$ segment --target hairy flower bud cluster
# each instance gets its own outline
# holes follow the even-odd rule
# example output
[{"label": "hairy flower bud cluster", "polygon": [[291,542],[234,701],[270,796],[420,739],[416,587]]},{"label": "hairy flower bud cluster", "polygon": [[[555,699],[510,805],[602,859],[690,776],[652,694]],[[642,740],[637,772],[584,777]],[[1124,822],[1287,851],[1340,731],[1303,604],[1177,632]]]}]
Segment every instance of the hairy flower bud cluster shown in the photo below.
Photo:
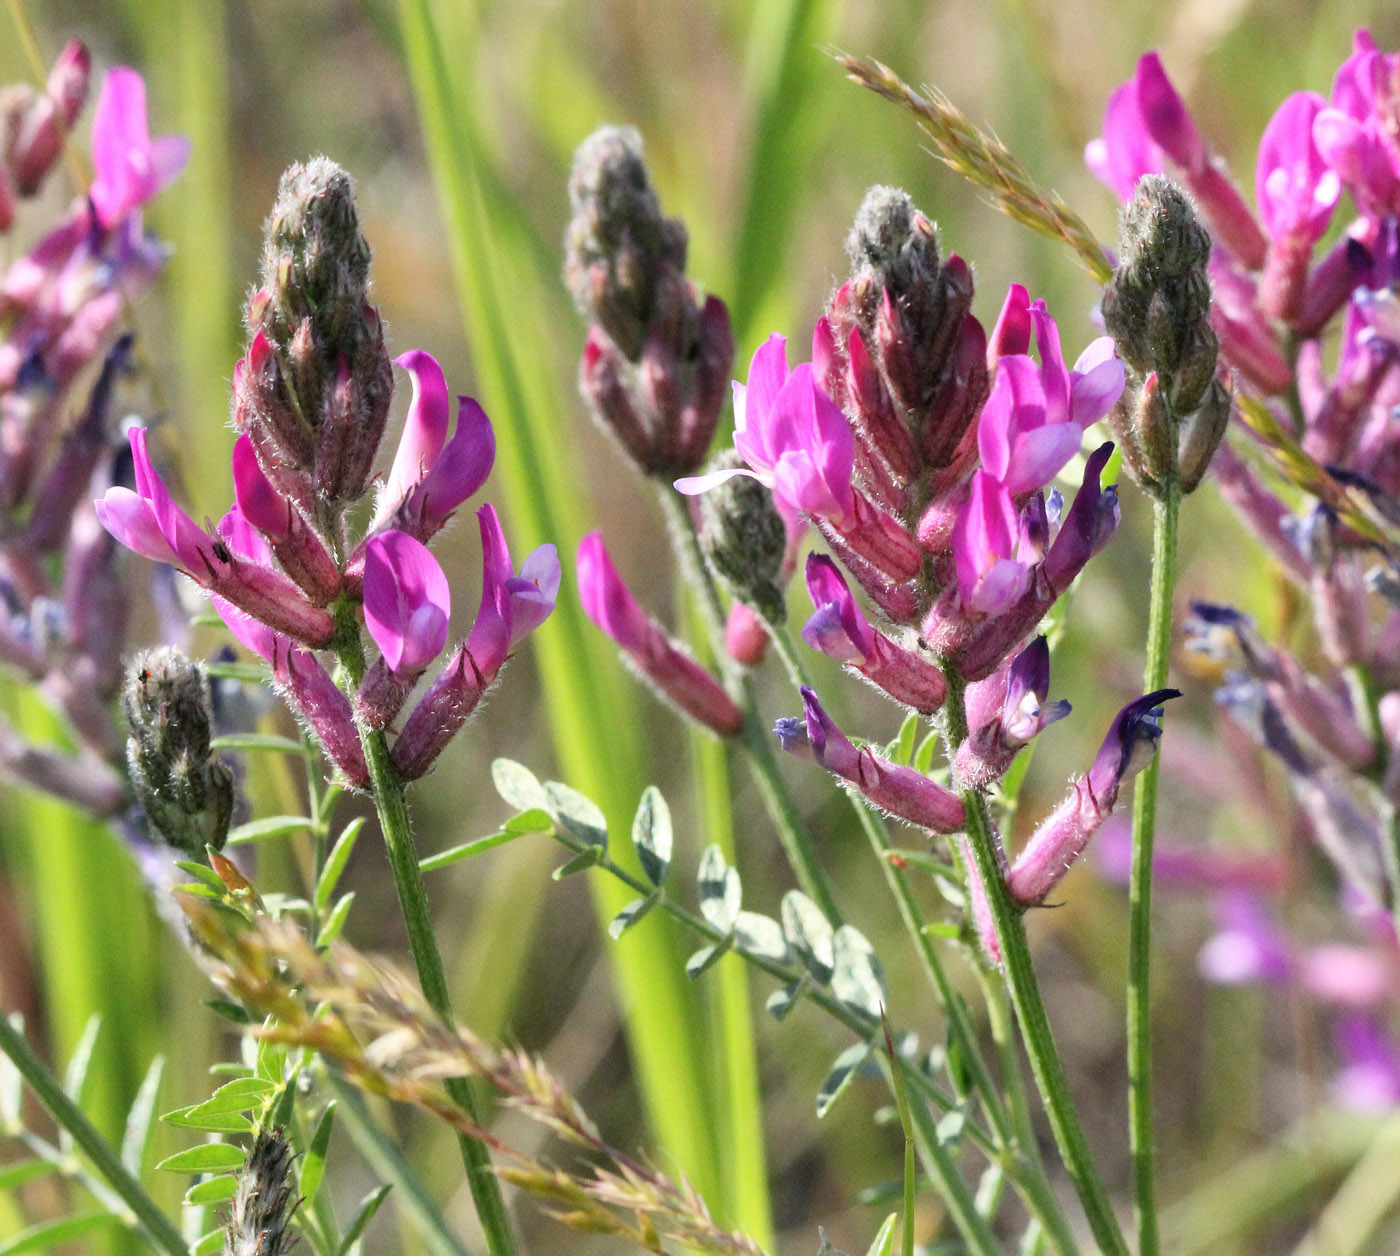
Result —
[{"label": "hairy flower bud cluster", "polygon": [[[362,738],[393,727],[416,687],[449,645],[451,584],[427,544],[488,477],[496,451],[490,421],[476,401],[458,397],[455,428],[444,372],[431,355],[413,350],[397,360],[413,381],[413,393],[399,447],[364,536],[352,538],[346,509],[367,492],[392,397],[393,376],[378,314],[368,302],[370,249],[361,234],[348,175],[323,157],[285,173],[267,228],[262,285],[249,304],[249,349],[234,371],[234,505],[213,530],[200,527],[175,503],[157,469],[143,428],[130,431],[135,488],[110,487],[97,503],[98,516],[114,537],[143,556],[175,567],[203,588],[238,641],[269,664],[273,679],[347,784],[365,788],[370,778]],[[559,587],[560,570],[553,546],[541,546],[516,571],[496,512],[488,505],[477,509],[483,559],[481,603],[469,637],[454,649],[398,730],[391,752],[400,775],[410,780],[427,772],[497,678],[515,644],[549,616]],[[355,675],[354,694],[343,692],[317,654],[333,649]],[[378,650],[362,669],[361,627]]]},{"label": "hairy flower bud cluster", "polygon": [[1102,299],[1105,324],[1132,373],[1130,389],[1113,412],[1113,425],[1135,479],[1159,494],[1174,476],[1188,493],[1199,484],[1226,429],[1232,396],[1217,376],[1218,340],[1211,326],[1210,239],[1186,196],[1167,177],[1145,174],[1125,208],[1122,221],[1120,263]]},{"label": "hairy flower bud cluster", "polygon": [[[86,48],[75,41],[62,50],[42,90],[21,85],[0,90],[0,231],[8,245],[0,297],[0,663],[37,688],[67,722],[70,747],[34,744],[0,722],[0,771],[99,815],[118,814],[129,802],[124,773],[124,739],[113,722],[111,702],[119,683],[130,592],[116,570],[114,542],[98,523],[90,498],[124,474],[125,444],[118,430],[135,374],[133,337],[118,330],[124,312],[159,269],[166,250],[141,227],[141,208],[179,173],[189,152],[184,137],[149,135],[144,84],[134,70],[114,66],[102,79],[91,123],[92,187],[55,213],[31,201],[58,165],[88,96],[90,61]],[[31,244],[22,250],[8,236],[19,227]]]},{"label": "hairy flower bud cluster", "polygon": [[221,849],[227,836],[236,798],[232,770],[211,751],[211,703],[208,682],[203,667],[170,646],[138,653],[129,663],[121,697],[128,728],[127,757],[132,789],[138,804],[143,808],[150,826],[166,843],[192,857],[203,858],[206,848]]},{"label": "hairy flower bud cluster", "polygon": [[665,217],[650,183],[638,134],[630,128],[606,127],[591,135],[577,151],[569,187],[572,215],[566,238],[566,281],[590,327],[580,369],[580,389],[595,417],[645,473],[666,480],[695,471],[703,464],[719,420],[733,358],[733,340],[726,306],[713,295],[702,300],[685,276],[687,233],[680,221]]},{"label": "hairy flower bud cluster", "polygon": [[225,1226],[225,1256],[287,1256],[298,1240],[290,1223],[297,1201],[294,1196],[295,1185],[292,1173],[295,1151],[279,1129],[259,1129],[243,1165],[236,1175],[236,1185]]}]

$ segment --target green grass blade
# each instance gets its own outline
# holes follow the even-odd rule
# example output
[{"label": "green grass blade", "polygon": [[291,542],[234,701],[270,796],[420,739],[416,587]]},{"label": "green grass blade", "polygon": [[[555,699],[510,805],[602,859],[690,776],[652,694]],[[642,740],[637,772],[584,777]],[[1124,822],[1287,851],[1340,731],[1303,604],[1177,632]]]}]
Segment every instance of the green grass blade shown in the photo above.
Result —
[{"label": "green grass blade", "polygon": [[[518,227],[520,212],[502,200],[490,175],[476,118],[467,96],[475,57],[467,7],[403,0],[400,7],[405,56],[436,181],[481,394],[504,435],[497,466],[518,543],[557,542],[567,562],[589,518],[578,486],[572,440],[558,417],[574,410],[541,366],[535,328],[557,326],[562,299],[546,297],[558,282],[551,270],[547,289]],[[621,1001],[648,1113],[657,1138],[702,1193],[714,1199],[720,1182],[694,996],[685,986],[676,939],[659,920],[646,920],[613,951]],[[621,739],[605,745],[598,728],[633,728],[632,696],[616,662],[586,623],[569,589],[554,615],[533,640],[561,766],[567,779],[602,805],[622,843],[643,782],[639,756]],[[621,888],[598,879],[594,884],[602,920],[611,920],[629,896]],[[443,35],[450,25],[459,36],[450,42]]]},{"label": "green grass blade", "polygon": [[783,289],[787,250],[798,208],[804,203],[805,171],[818,147],[813,136],[813,102],[822,80],[836,80],[823,45],[830,39],[839,7],[837,0],[762,0],[754,5],[745,72],[752,110],[745,199],[735,248],[730,303],[741,364],[756,338],[770,328],[785,327],[791,319]]}]

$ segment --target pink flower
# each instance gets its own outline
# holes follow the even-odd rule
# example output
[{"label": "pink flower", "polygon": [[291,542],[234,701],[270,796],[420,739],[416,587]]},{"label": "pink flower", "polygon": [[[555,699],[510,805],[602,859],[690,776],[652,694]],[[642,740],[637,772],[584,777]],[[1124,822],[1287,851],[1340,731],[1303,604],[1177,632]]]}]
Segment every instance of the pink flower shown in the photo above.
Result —
[{"label": "pink flower", "polygon": [[735,447],[752,470],[730,470],[676,480],[677,490],[689,494],[700,493],[737,474],[752,474],[791,509],[829,520],[839,528],[852,522],[856,506],[851,480],[854,460],[854,438],[843,412],[819,389],[812,366],[804,363],[789,372],[786,360],[786,338],[772,334],[756,352],[751,363],[747,386],[734,383]]},{"label": "pink flower", "polygon": [[91,144],[96,174],[89,195],[101,225],[109,230],[125,217],[139,209],[179,175],[190,156],[190,139],[172,134],[151,139],[148,128],[145,83],[137,72],[125,67],[115,67],[106,74],[96,107]]},{"label": "pink flower", "polygon": [[1313,245],[1325,232],[1342,189],[1338,174],[1327,166],[1314,140],[1314,121],[1327,102],[1318,93],[1295,92],[1287,98],[1273,116],[1261,139],[1256,174],[1256,200],[1265,229],[1274,241],[1293,237]]},{"label": "pink flower", "polygon": [[390,670],[401,679],[416,676],[441,652],[446,642],[450,609],[450,588],[441,567],[426,547],[404,533],[389,531],[371,539],[366,547],[364,581],[364,622]]},{"label": "pink flower", "polygon": [[581,540],[576,558],[579,598],[588,617],[617,644],[635,671],[678,709],[721,736],[735,736],[743,726],[743,714],[716,679],[680,648],[646,613],[618,573],[599,533],[595,532]]},{"label": "pink flower", "polygon": [[1028,588],[1032,562],[1021,518],[1009,491],[990,473],[979,469],[972,478],[969,497],[960,510],[953,528],[952,544],[962,602],[967,608],[996,615],[1012,607]]},{"label": "pink flower", "polygon": [[491,471],[495,455],[494,432],[484,410],[471,398],[459,397],[456,432],[448,441],[449,401],[445,378],[437,361],[424,351],[410,351],[395,361],[413,377],[413,397],[400,442],[376,512],[376,526],[390,523],[423,541],[441,528],[456,508],[478,491]]},{"label": "pink flower", "polygon": [[159,474],[153,468],[148,451],[146,428],[133,427],[129,433],[136,483],[135,491],[118,486],[110,487],[95,504],[99,519],[111,534],[124,545],[147,558],[182,568],[197,579],[213,557],[215,540],[200,528],[175,504]]},{"label": "pink flower", "polygon": [[480,672],[490,681],[500,670],[514,645],[543,623],[554,610],[562,575],[555,545],[548,543],[537,548],[525,560],[517,575],[495,508],[487,504],[477,510],[483,555],[483,588],[479,612],[466,646]]},{"label": "pink flower", "polygon": [[[1036,300],[1026,311],[1041,359],[1039,365],[1025,353],[1013,353],[997,359],[995,382],[979,421],[978,443],[983,469],[1016,496],[1047,484],[1078,451],[1085,429],[1108,412],[1122,393],[1125,377],[1123,365],[1115,356],[1112,338],[1102,336],[1087,347],[1071,370],[1065,366],[1056,325],[1043,300]],[[997,328],[1002,343],[1017,344],[1022,336],[1009,330],[1016,292],[1014,288]]]},{"label": "pink flower", "polygon": [[1138,182],[1145,174],[1162,172],[1164,156],[1161,147],[1148,132],[1138,101],[1138,82],[1136,77],[1111,93],[1106,104],[1102,136],[1090,141],[1085,150],[1085,165],[1125,203],[1131,198]]},{"label": "pink flower", "polygon": [[1385,110],[1397,56],[1380,53],[1368,31],[1356,31],[1353,53],[1337,71],[1329,105],[1320,109],[1313,122],[1313,137],[1320,154],[1370,213],[1394,212],[1400,190],[1400,151],[1389,133]]}]

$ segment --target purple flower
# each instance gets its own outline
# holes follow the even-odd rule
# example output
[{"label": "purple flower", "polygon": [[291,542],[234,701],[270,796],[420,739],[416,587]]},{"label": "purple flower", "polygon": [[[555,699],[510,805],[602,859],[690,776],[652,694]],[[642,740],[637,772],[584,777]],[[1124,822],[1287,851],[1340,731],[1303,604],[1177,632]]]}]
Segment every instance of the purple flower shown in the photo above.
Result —
[{"label": "purple flower", "polygon": [[1319,111],[1313,123],[1313,136],[1321,157],[1338,175],[1366,210],[1376,215],[1394,211],[1400,186],[1400,154],[1388,131],[1387,110],[1397,56],[1380,53],[1368,31],[1360,30],[1355,33],[1353,54],[1340,67],[1334,80],[1330,104]]},{"label": "purple flower", "polygon": [[1161,703],[1181,695],[1176,689],[1163,689],[1137,699],[1125,706],[1114,720],[1097,757],[1087,772],[1075,781],[1067,798],[1040,826],[1017,857],[1006,878],[1012,898],[1026,907],[1041,904],[1112,812],[1122,784],[1148,764],[1161,734]]},{"label": "purple flower", "polygon": [[956,794],[911,768],[899,765],[873,753],[868,747],[858,748],[839,730],[821,706],[813,690],[804,686],[801,690],[805,714],[803,719],[790,718],[780,719],[774,729],[785,751],[819,764],[837,776],[852,783],[866,799],[878,807],[914,825],[940,833],[958,832],[966,822],[963,804]]},{"label": "purple flower", "polygon": [[211,560],[216,542],[193,522],[173,501],[165,484],[152,465],[148,450],[146,429],[134,426],[129,433],[136,485],[135,491],[118,486],[110,487],[95,504],[99,519],[118,541],[146,558],[179,567],[198,578],[197,573]]},{"label": "purple flower", "polygon": [[106,73],[95,111],[91,146],[96,177],[88,193],[101,225],[109,230],[152,198],[179,175],[190,156],[190,141],[186,136],[168,135],[152,140],[148,130],[145,83],[138,73],[126,67],[115,67]]},{"label": "purple flower", "polygon": [[1202,947],[1197,958],[1198,969],[1205,979],[1217,984],[1238,985],[1260,982],[1279,983],[1289,980],[1294,972],[1293,948],[1256,895],[1241,890],[1221,896],[1215,906],[1220,929]]},{"label": "purple flower", "polygon": [[1367,1112],[1384,1112],[1400,1104],[1400,1052],[1392,1039],[1372,1017],[1354,1013],[1340,1019],[1335,1030],[1334,1039],[1342,1065],[1332,1082],[1332,1095],[1343,1106]]},{"label": "purple flower", "polygon": [[[1071,370],[1065,366],[1056,325],[1042,299],[1031,304],[1027,311],[1041,359],[1039,366],[1025,353],[1002,356],[997,360],[995,381],[979,422],[978,443],[983,469],[1002,483],[1011,494],[1021,495],[1047,484],[1077,452],[1085,429],[1109,411],[1124,390],[1124,365],[1116,358],[1112,338],[1102,337],[1089,345]],[[1015,322],[1005,309],[997,327],[1008,344],[1020,340],[1006,324]]]},{"label": "purple flower", "polygon": [[1031,565],[1021,516],[1009,491],[991,474],[981,469],[972,477],[968,499],[959,511],[953,530],[952,544],[962,602],[967,608],[988,614],[1000,614],[1015,604],[1029,588]]},{"label": "purple flower", "polygon": [[404,533],[389,531],[371,539],[366,548],[364,576],[364,611],[366,627],[378,646],[389,669],[402,680],[417,675],[441,652],[446,642],[450,609],[450,588],[441,567],[426,547]]},{"label": "purple flower", "polygon": [[851,523],[857,506],[851,483],[854,459],[854,440],[850,426],[840,409],[819,389],[812,366],[805,363],[790,371],[786,363],[786,338],[772,334],[753,355],[747,386],[734,383],[735,447],[752,471],[730,470],[676,480],[677,490],[689,494],[699,493],[737,474],[752,474],[792,509],[830,520],[838,529]]},{"label": "purple flower", "polygon": [[576,560],[579,595],[586,615],[616,643],[639,676],[684,713],[721,736],[735,736],[743,726],[743,714],[716,679],[690,657],[646,614],[618,573],[598,532],[582,538]]},{"label": "purple flower", "polygon": [[1085,164],[1094,175],[1113,190],[1120,200],[1127,202],[1143,175],[1162,172],[1164,156],[1161,147],[1148,132],[1138,100],[1138,81],[1136,77],[1111,92],[1105,110],[1102,136],[1090,141],[1084,152]]},{"label": "purple flower", "polygon": [[[1048,726],[1071,713],[1068,701],[1047,702],[1050,680],[1050,656],[1047,638],[1039,636],[999,673],[970,687],[967,700],[969,734],[955,757],[955,776],[962,787],[985,788],[1006,773],[1019,750]],[[988,711],[998,694],[1001,699]]]},{"label": "purple flower", "polygon": [[396,454],[376,511],[376,526],[391,524],[423,541],[440,529],[456,508],[479,490],[491,471],[495,453],[494,432],[482,407],[472,398],[459,397],[456,431],[448,441],[449,399],[444,374],[435,359],[423,351],[410,351],[395,361],[413,377],[413,397]]},{"label": "purple flower", "polygon": [[927,715],[940,709],[946,696],[946,680],[938,668],[876,631],[868,622],[835,564],[828,556],[813,553],[807,558],[806,584],[816,610],[802,630],[803,638],[812,648],[851,667],[892,698]]},{"label": "purple flower", "polygon": [[483,557],[483,584],[480,610],[466,645],[478,669],[490,682],[501,669],[514,646],[551,616],[563,576],[555,545],[547,543],[530,552],[517,575],[495,508],[487,504],[477,510]]},{"label": "purple flower", "polygon": [[1314,121],[1327,102],[1315,92],[1295,92],[1278,108],[1261,138],[1256,173],[1256,199],[1264,227],[1272,240],[1294,239],[1312,245],[1325,233],[1342,188],[1337,172],[1327,166],[1314,140]]}]

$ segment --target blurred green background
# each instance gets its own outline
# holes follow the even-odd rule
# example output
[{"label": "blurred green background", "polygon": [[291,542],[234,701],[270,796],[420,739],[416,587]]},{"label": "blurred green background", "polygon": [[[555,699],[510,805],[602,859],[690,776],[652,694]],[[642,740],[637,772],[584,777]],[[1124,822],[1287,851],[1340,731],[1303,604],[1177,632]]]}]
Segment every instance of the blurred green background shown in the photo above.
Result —
[{"label": "blurred green background", "polygon": [[[228,379],[241,347],[238,308],[256,273],[261,221],[288,162],[326,152],[354,173],[392,349],[434,352],[455,390],[481,395],[497,425],[503,456],[484,496],[500,504],[517,547],[555,539],[567,557],[582,532],[600,526],[639,597],[675,625],[686,621],[652,496],[586,418],[572,382],[584,331],[558,279],[571,151],[601,122],[638,126],[664,206],[690,227],[692,277],[731,303],[743,363],[764,334],[782,330],[800,347],[844,267],[843,236],[868,184],[901,184],[939,225],[944,246],[975,262],[980,316],[990,323],[1011,280],[1050,300],[1071,358],[1092,336],[1093,289],[1066,253],[1000,218],[926,152],[907,118],[843,80],[827,50],[876,55],[912,82],[937,84],[1111,239],[1115,205],[1079,162],[1107,93],[1154,46],[1243,184],[1252,183],[1252,145],[1279,100],[1300,86],[1325,91],[1357,25],[1371,25],[1382,48],[1400,42],[1400,15],[1384,4],[1199,0],[1146,6],[1004,0],[989,5],[825,0],[406,2],[30,1],[26,9],[46,59],[73,35],[90,43],[98,68],[128,62],[148,76],[153,130],[192,135],[192,164],[150,215],[175,255],[140,320],[145,347],[193,513],[220,515],[228,501]],[[766,1146],[733,1123],[755,1081],[716,1045],[743,1025],[744,975],[729,959],[704,991],[687,987],[676,940],[649,925],[618,947],[601,939],[585,881],[550,882],[551,851],[518,844],[439,874],[430,884],[460,1015],[486,1033],[542,1050],[621,1147],[650,1146],[662,1165],[691,1172],[725,1217],[763,1229],[765,1152],[779,1246],[813,1251],[818,1222],[839,1246],[862,1251],[884,1211],[855,1203],[858,1191],[897,1173],[897,1139],[869,1121],[879,1091],[860,1088],[819,1126],[811,1096],[844,1040],[810,1013],[777,1026],[754,1005]],[[204,982],[156,921],[114,840],[55,805],[7,793],[0,817],[0,1004],[24,1012],[59,1061],[94,1010],[104,1015],[91,1104],[110,1130],[157,1049],[171,1054],[164,1107],[194,1102],[209,1089],[202,1070],[229,1047],[203,1008]],[[1221,1175],[1312,1112],[1326,1078],[1304,1013],[1244,992],[1203,990],[1192,959],[1210,920],[1196,904],[1166,903],[1159,972],[1162,1175],[1169,1201],[1204,1189],[1193,1251],[1284,1251],[1365,1134],[1314,1121],[1294,1178],[1266,1159],[1221,1191]],[[564,594],[569,606],[531,643],[495,697],[413,799],[425,854],[490,831],[503,815],[487,767],[500,754],[578,784],[622,825],[647,780],[671,798],[689,862],[716,832],[714,752],[696,758],[677,719],[634,688]],[[1034,920],[1051,1012],[1113,1189],[1124,1191],[1127,1171],[1121,1029],[1126,913],[1118,891],[1076,873],[1059,909]],[[1149,510],[1125,487],[1123,531],[1080,588],[1055,665],[1054,692],[1076,706],[1037,754],[1016,826],[1020,834],[1053,803],[1141,672]],[[938,1036],[882,885],[826,777],[789,765],[851,916],[887,958],[896,1018]],[[1279,592],[1242,533],[1207,491],[1185,516],[1182,596],[1227,595],[1270,617]],[[1173,741],[1210,753],[1210,695],[1196,684],[1170,737],[1163,809],[1168,833],[1250,843],[1268,839],[1229,806],[1229,783],[1205,806],[1190,798],[1199,785],[1170,771]],[[789,880],[743,768],[734,767],[734,844],[750,907],[772,911]],[[365,840],[348,877],[359,896],[348,934],[364,948],[403,950],[383,852]],[[841,723],[875,740],[897,731],[894,709],[818,668]],[[475,606],[474,529],[457,527],[440,548],[464,612]],[[402,1133],[435,1189],[450,1191],[452,1166],[428,1129],[404,1122]],[[585,1251],[589,1244],[524,1206],[521,1225],[530,1251]],[[31,77],[8,12],[0,16],[0,81]],[[277,812],[285,785],[255,758],[249,769],[254,806]],[[259,885],[298,884],[293,855],[261,849]],[[792,714],[796,697],[773,666],[764,671],[764,711]],[[370,1249],[419,1251],[386,1208]],[[368,1181],[349,1145],[338,1148],[347,1200]],[[447,1212],[471,1236],[470,1206],[461,1191]],[[506,1138],[535,1137],[507,1117]],[[0,1196],[0,1234],[15,1213]]]}]

